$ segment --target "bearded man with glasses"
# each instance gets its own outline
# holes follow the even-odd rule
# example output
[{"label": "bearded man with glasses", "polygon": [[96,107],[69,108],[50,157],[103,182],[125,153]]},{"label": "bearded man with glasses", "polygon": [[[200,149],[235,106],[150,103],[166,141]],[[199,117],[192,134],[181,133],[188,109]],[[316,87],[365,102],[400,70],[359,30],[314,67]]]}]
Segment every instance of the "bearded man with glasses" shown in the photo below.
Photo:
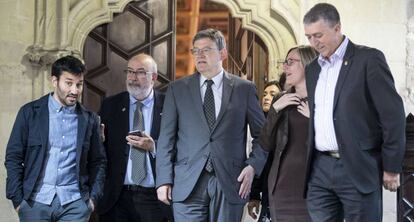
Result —
[{"label": "bearded man with glasses", "polygon": [[107,98],[103,101],[100,111],[102,122],[105,126],[104,135],[105,139],[104,143],[108,158],[108,169],[102,202],[99,208],[100,222],[127,222],[158,222],[173,221],[171,208],[157,200],[155,185],[155,159],[157,151],[156,146],[160,128],[162,106],[164,101],[164,95],[152,89],[157,78],[157,65],[151,56],[144,54],[139,54],[129,59],[127,69],[123,71],[126,75],[126,85],[127,91]]}]

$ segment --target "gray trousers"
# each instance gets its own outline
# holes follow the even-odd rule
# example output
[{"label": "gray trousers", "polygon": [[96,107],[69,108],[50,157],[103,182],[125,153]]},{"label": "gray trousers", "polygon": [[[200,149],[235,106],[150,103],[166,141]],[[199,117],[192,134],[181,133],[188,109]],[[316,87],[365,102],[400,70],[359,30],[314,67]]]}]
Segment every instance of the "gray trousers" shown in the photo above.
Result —
[{"label": "gray trousers", "polygon": [[174,221],[185,222],[240,222],[242,217],[244,204],[232,204],[227,201],[214,174],[203,171],[194,189],[188,198],[181,202],[173,202]]},{"label": "gray trousers", "polygon": [[91,214],[91,210],[87,203],[82,199],[77,200],[68,204],[61,206],[59,199],[56,194],[50,206],[34,201],[24,201],[20,204],[20,208],[18,212],[18,215],[21,222],[75,222],[88,222],[89,218]]},{"label": "gray trousers", "polygon": [[366,194],[359,192],[350,180],[350,175],[347,175],[342,163],[342,159],[337,159],[317,152],[313,164],[311,176],[308,185],[307,200],[308,212],[314,222],[343,222],[344,219],[351,222],[378,222],[382,221],[382,190],[380,184],[377,191]]}]

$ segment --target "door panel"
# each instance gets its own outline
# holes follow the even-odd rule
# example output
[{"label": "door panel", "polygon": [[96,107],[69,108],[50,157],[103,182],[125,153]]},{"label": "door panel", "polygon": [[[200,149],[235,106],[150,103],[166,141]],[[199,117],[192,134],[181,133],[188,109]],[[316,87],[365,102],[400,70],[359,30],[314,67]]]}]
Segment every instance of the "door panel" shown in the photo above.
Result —
[{"label": "door panel", "polygon": [[112,22],[96,27],[88,36],[86,40],[83,53],[88,72],[85,76],[85,83],[83,95],[83,104],[88,108],[94,111],[98,111],[102,100],[106,97],[113,95],[126,90],[125,83],[126,77],[123,71],[126,68],[128,59],[139,53],[146,53],[152,55],[157,63],[158,67],[158,78],[155,87],[162,90],[168,83],[174,79],[175,73],[175,34],[174,30],[175,24],[175,0],[142,0],[132,2],[127,5],[122,13],[115,14]]},{"label": "door panel", "polygon": [[263,95],[263,88],[268,79],[268,55],[267,48],[261,39],[254,33],[241,27],[241,19],[229,17],[229,31],[228,53],[229,51],[227,70],[235,74],[252,81],[256,84],[258,91],[258,95]]}]

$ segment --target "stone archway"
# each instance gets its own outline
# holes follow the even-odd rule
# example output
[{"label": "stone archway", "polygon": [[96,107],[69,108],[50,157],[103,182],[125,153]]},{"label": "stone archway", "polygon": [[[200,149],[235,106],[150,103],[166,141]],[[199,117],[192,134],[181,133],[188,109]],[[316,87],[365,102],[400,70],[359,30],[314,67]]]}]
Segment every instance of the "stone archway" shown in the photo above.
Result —
[{"label": "stone archway", "polygon": [[37,0],[35,8],[35,27],[34,44],[28,48],[27,56],[32,63],[36,65],[45,66],[49,65],[58,58],[64,55],[73,55],[81,58],[83,46],[86,38],[89,32],[98,25],[112,21],[113,13],[121,12],[123,9],[131,0],[109,0],[105,1],[101,0],[78,0],[74,1],[66,0],[57,1]]},{"label": "stone archway", "polygon": [[[126,5],[133,0],[64,0],[58,1],[38,0],[36,3],[35,29],[34,44],[28,48],[27,56],[31,63],[37,66],[46,67],[59,57],[70,54],[78,57],[82,57],[82,50],[88,33],[94,28],[101,24],[110,22],[114,13],[121,12]],[[291,28],[299,25],[298,19],[300,12],[300,7],[295,3],[285,3],[279,0],[267,1],[245,0],[211,0],[227,6],[234,17],[241,18],[243,27],[256,33],[263,41],[268,48],[269,52],[269,79],[277,79],[279,71],[277,65],[277,61],[285,56],[285,54],[289,48],[297,44],[297,32]]]},{"label": "stone archway", "polygon": [[[300,6],[294,4],[285,9],[286,4],[272,4],[268,1],[242,0],[228,1],[230,0],[211,0],[213,1],[227,6],[233,17],[241,18],[242,22],[242,27],[256,33],[263,41],[268,48],[269,58],[269,79],[278,79],[277,75],[281,70],[277,65],[277,61],[284,58],[288,49],[297,44],[297,39],[294,30],[292,29],[289,21],[295,21],[294,19],[299,17],[299,13],[289,13],[287,9],[298,11]],[[279,13],[286,10],[285,14]],[[292,22],[295,24],[299,22]],[[270,1],[273,3],[276,1]]]}]

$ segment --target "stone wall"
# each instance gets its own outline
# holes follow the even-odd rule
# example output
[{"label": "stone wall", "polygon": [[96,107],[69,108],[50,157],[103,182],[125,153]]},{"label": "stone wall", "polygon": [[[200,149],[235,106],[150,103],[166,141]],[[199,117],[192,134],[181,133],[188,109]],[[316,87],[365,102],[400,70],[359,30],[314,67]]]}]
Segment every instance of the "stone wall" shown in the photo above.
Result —
[{"label": "stone wall", "polygon": [[[26,48],[33,42],[33,29],[34,7],[34,1],[14,0],[0,1],[0,28],[1,32],[0,39],[0,121],[0,162],[2,166],[4,161],[5,152],[5,148],[17,111],[21,105],[33,99],[33,87],[37,78],[26,64],[23,58],[26,52]],[[5,198],[5,185],[6,177],[5,168],[0,167],[0,191],[2,192],[0,196],[0,220],[5,222],[12,221],[17,221],[17,216],[13,209],[11,202]]]},{"label": "stone wall", "polygon": [[406,49],[407,55],[405,60],[406,66],[406,81],[404,89],[402,93],[403,98],[405,102],[406,113],[410,113],[410,112],[414,114],[414,0],[409,0],[407,6],[407,19],[408,17],[407,29],[408,31],[406,37],[407,45]]}]

